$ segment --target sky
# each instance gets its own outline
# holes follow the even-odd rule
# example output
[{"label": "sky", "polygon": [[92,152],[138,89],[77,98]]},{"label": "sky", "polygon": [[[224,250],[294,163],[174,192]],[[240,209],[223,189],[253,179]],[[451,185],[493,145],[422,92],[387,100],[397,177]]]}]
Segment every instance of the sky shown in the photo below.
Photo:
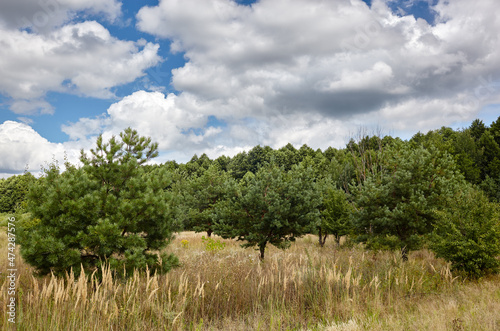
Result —
[{"label": "sky", "polygon": [[279,148],[291,142],[296,148],[306,144],[313,148],[342,147],[361,130],[386,134],[408,139],[415,134],[447,126],[457,129],[467,127],[477,117],[489,126],[500,114],[500,6],[496,0],[178,0],[3,0],[0,4],[0,178],[28,170],[34,173],[55,160],[61,163],[66,159],[77,165],[80,151],[92,148],[99,133],[106,139],[130,127],[159,143],[160,154],[155,163],[171,160],[186,162],[195,154],[215,158],[221,155],[231,156],[258,145]]}]

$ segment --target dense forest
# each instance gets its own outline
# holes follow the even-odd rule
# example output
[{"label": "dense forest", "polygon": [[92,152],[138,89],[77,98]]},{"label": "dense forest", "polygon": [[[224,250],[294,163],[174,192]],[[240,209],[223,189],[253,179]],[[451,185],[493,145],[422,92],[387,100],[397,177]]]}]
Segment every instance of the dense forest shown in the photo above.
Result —
[{"label": "dense forest", "polygon": [[176,232],[190,230],[242,241],[244,247],[255,247],[264,260],[267,244],[286,249],[297,238],[307,234],[318,234],[319,245],[324,245],[329,235],[338,244],[344,235],[351,242],[364,243],[368,250],[399,250],[403,260],[407,260],[409,251],[427,247],[450,262],[453,268],[473,277],[496,271],[499,265],[500,243],[499,203],[500,199],[500,117],[489,126],[477,119],[467,128],[456,130],[447,127],[414,135],[408,142],[391,136],[369,135],[362,131],[342,149],[315,150],[306,145],[297,149],[290,144],[278,149],[260,145],[231,157],[223,156],[211,160],[207,155],[195,156],[185,164],[170,161],[160,165],[151,165],[147,162],[157,156],[158,145],[130,128],[106,143],[99,138],[95,149],[81,155],[82,166],[67,164],[63,173],[56,164],[50,165],[38,179],[28,173],[0,180],[0,212],[28,214],[20,232],[21,251],[25,260],[37,268],[39,274],[63,273],[69,269],[92,268],[107,260],[113,268],[130,270],[147,268],[163,272],[179,264],[175,256],[154,253],[163,250]]}]

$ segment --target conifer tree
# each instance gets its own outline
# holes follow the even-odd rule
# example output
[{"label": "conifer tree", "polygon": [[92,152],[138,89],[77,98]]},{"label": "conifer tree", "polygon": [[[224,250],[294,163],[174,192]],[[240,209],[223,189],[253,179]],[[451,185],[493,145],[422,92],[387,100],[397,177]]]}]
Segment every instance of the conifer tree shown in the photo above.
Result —
[{"label": "conifer tree", "polygon": [[410,144],[398,143],[386,149],[380,157],[384,162],[383,169],[367,177],[363,184],[353,189],[357,210],[353,215],[353,222],[358,232],[363,235],[359,238],[375,247],[384,245],[397,246],[401,249],[403,261],[407,259],[408,250],[417,249],[422,242],[422,235],[430,233],[433,229],[435,218],[434,210],[442,207],[457,191],[459,184],[463,183],[463,177],[456,169],[452,157],[446,153],[442,153],[431,146],[428,150],[421,146],[412,148]]},{"label": "conifer tree", "polygon": [[186,218],[184,225],[186,229],[191,229],[197,232],[201,232],[206,231],[209,238],[213,231],[213,223],[212,216],[214,207],[225,195],[225,188],[224,183],[232,178],[226,172],[222,171],[217,163],[213,163],[200,177],[193,177],[185,183],[183,189],[179,190],[183,197],[183,206],[185,210]]},{"label": "conifer tree", "polygon": [[281,168],[271,164],[260,168],[256,174],[249,172],[244,176],[239,185],[234,182],[227,181],[226,189],[230,196],[218,204],[213,217],[216,221],[215,232],[225,238],[235,238],[246,242],[242,247],[252,247],[257,246],[260,253],[260,258],[264,259],[266,245],[269,243],[281,249],[288,248],[295,239],[308,233],[317,226],[319,219],[318,207],[320,203],[320,195],[314,182],[312,169],[299,166],[293,166],[291,171],[286,172]]},{"label": "conifer tree", "polygon": [[21,252],[25,260],[36,268],[39,274],[55,273],[62,274],[72,268],[76,273],[80,273],[80,265],[90,272],[106,262],[115,270],[131,272],[135,269],[143,269],[147,267],[152,271],[165,272],[178,263],[175,256],[159,253],[167,244],[173,233],[178,227],[172,216],[172,209],[170,205],[172,198],[169,192],[164,190],[170,180],[170,175],[165,167],[156,167],[148,172],[142,165],[158,155],[157,146],[151,139],[139,136],[136,131],[129,128],[120,134],[120,139],[113,137],[105,144],[102,136],[98,136],[96,149],[91,149],[89,156],[82,149],[80,160],[84,166],[79,168],[66,162],[66,170],[62,174],[56,164],[50,165],[45,174],[33,187],[28,194],[28,209],[31,213],[33,219],[22,226],[20,236]]},{"label": "conifer tree", "polygon": [[322,193],[322,203],[320,207],[321,222],[318,227],[319,242],[320,246],[324,246],[326,239],[329,234],[333,235],[336,242],[339,246],[341,237],[348,234],[352,228],[350,220],[351,208],[347,200],[345,192],[340,189],[335,188],[331,183],[326,182],[323,186]]}]

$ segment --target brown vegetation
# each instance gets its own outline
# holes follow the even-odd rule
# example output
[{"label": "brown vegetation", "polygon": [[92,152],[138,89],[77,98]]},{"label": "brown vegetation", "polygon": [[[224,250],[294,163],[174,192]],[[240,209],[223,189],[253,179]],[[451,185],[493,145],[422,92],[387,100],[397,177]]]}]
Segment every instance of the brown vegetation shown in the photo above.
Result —
[{"label": "brown vegetation", "polygon": [[[265,262],[260,262],[256,251],[240,248],[238,242],[227,240],[223,249],[208,250],[201,234],[181,233],[167,249],[179,256],[182,266],[165,275],[151,275],[136,273],[127,280],[113,278],[109,270],[104,270],[102,281],[69,275],[64,280],[49,276],[42,278],[32,277],[32,269],[17,255],[16,265],[19,278],[17,285],[17,326],[22,330],[496,330],[500,329],[500,276],[493,276],[474,283],[453,276],[447,264],[426,250],[411,253],[409,262],[403,263],[398,252],[368,252],[357,246],[339,248],[330,240],[322,249],[314,236],[305,236],[285,252],[269,246]],[[7,290],[6,274],[7,262],[4,258],[0,262],[0,313],[5,317]],[[1,229],[0,246],[2,252],[7,252],[5,230]],[[1,321],[3,331],[9,329],[4,317]]]}]

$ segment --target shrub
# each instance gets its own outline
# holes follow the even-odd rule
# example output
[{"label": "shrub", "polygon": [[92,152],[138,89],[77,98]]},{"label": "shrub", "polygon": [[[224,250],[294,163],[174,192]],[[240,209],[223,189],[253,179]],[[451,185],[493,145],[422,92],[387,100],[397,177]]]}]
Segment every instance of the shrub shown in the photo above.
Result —
[{"label": "shrub", "polygon": [[208,251],[219,251],[224,249],[226,245],[226,243],[219,240],[215,240],[209,237],[202,236],[202,240],[205,245],[205,249]]},{"label": "shrub", "polygon": [[487,197],[481,192],[469,187],[467,187],[452,200],[452,206],[446,211],[437,212],[438,218],[431,240],[430,246],[437,256],[451,262],[453,270],[464,272],[467,276],[475,278],[482,276],[487,273],[499,271],[500,261],[497,257],[500,255],[500,223],[498,206],[488,201]]}]

